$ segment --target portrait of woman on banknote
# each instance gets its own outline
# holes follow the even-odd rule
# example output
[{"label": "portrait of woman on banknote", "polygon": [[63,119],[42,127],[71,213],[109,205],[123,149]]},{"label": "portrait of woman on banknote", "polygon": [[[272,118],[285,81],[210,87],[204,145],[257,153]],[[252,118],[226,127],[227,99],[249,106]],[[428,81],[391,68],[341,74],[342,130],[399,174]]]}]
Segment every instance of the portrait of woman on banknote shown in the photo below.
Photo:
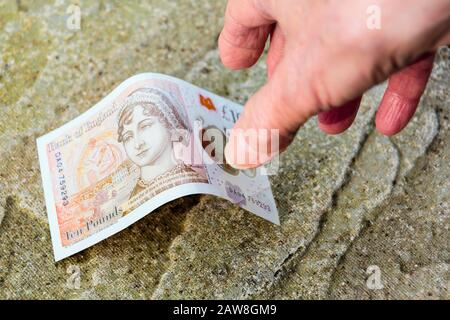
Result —
[{"label": "portrait of woman on banknote", "polygon": [[173,154],[172,133],[177,130],[188,130],[187,121],[183,113],[182,107],[170,96],[158,88],[141,88],[131,93],[124,101],[118,119],[118,141],[122,143],[128,157],[135,165],[139,167],[140,175],[130,195],[130,200],[139,194],[139,202],[146,201],[151,197],[170,188],[184,183],[197,182],[209,182],[199,171],[186,164],[176,160]]}]

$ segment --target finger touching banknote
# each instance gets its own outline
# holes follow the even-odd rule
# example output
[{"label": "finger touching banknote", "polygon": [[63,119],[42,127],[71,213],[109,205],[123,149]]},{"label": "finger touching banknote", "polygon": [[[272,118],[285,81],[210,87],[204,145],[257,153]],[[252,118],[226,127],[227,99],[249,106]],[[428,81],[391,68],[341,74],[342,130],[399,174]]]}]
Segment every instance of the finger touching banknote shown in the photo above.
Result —
[{"label": "finger touching banknote", "polygon": [[40,165],[54,252],[56,261],[76,253],[122,230],[165,203],[184,196],[201,193],[215,195],[226,199],[268,221],[279,224],[278,214],[267,175],[270,170],[266,167],[243,170],[236,169],[227,164],[223,151],[229,131],[241,113],[242,106],[178,79],[160,74],[147,73],[135,76],[125,81],[96,105],[78,117],[37,140]]}]

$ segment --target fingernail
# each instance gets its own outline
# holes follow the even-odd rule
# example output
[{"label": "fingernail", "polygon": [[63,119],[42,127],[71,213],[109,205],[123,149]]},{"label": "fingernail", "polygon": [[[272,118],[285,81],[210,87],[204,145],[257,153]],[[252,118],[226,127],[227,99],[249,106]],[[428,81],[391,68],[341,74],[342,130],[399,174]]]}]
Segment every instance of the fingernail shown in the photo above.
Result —
[{"label": "fingernail", "polygon": [[247,163],[242,163],[242,157],[244,154],[245,156],[247,151],[245,147],[238,146],[233,137],[231,137],[230,141],[226,144],[225,149],[225,159],[228,164],[233,167],[237,169],[245,169],[252,168],[249,166],[245,164]]}]

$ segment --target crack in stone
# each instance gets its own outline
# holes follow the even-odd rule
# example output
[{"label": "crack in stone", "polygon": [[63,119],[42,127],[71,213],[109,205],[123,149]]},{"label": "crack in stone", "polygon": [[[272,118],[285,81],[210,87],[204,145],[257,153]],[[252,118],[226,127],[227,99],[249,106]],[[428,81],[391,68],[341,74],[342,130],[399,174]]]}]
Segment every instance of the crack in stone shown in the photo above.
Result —
[{"label": "crack in stone", "polygon": [[[287,269],[295,268],[295,266],[300,264],[302,260],[310,251],[312,247],[316,244],[317,240],[321,235],[324,227],[331,213],[336,208],[338,195],[348,184],[351,180],[354,164],[359,158],[364,147],[369,137],[374,131],[371,125],[372,129],[364,132],[357,151],[351,159],[348,165],[341,183],[336,187],[331,196],[330,202],[326,209],[322,213],[318,222],[316,231],[312,239],[306,246],[300,245],[283,260],[279,266],[274,272],[274,277],[275,281],[271,283],[266,287],[261,289],[257,294],[262,292],[263,290],[267,292],[273,287],[279,285],[283,282],[283,277],[288,274]],[[305,248],[302,252],[298,252],[301,248]],[[292,262],[294,265],[290,266],[288,265]]]},{"label": "crack in stone", "polygon": [[[173,237],[172,241],[168,243],[166,251],[165,252],[168,257],[170,253],[174,244],[179,237],[182,236],[186,229],[186,225],[188,218],[188,213],[192,210],[197,206],[198,206],[201,200],[202,195],[192,195],[187,197],[192,198],[196,199],[195,200],[192,206],[188,207],[189,208],[183,207],[186,211],[183,211],[184,216],[183,220],[181,224],[181,228],[177,236]],[[153,297],[160,287],[161,282],[164,277],[164,276],[170,268],[173,262],[169,256],[169,258],[164,269],[164,271],[161,271],[159,278],[151,294],[152,299],[154,298]]]},{"label": "crack in stone", "polygon": [[[399,167],[397,174],[393,182],[391,193],[391,197],[386,197],[378,206],[374,207],[368,215],[364,219],[361,229],[342,255],[333,269],[328,286],[326,295],[327,299],[332,297],[333,284],[336,282],[336,275],[338,270],[345,262],[348,254],[363,236],[366,235],[367,230],[379,219],[381,219],[382,214],[389,204],[395,199],[395,195],[397,195],[404,190],[405,185],[403,183],[405,179],[414,174],[414,173],[419,167],[421,162],[428,157],[428,152],[437,138],[439,131],[439,119],[437,116],[437,111],[435,107],[432,110],[433,115],[436,116],[437,126],[433,132],[432,130],[432,136],[428,143],[426,143],[423,151],[419,156],[415,157],[410,168],[403,168]],[[402,152],[402,149],[395,140],[394,138],[388,137],[392,145],[396,150],[401,160],[400,163],[402,167],[407,165],[403,163],[403,159],[407,156]],[[398,264],[401,272],[404,273],[405,268],[400,258]]]},{"label": "crack in stone", "polygon": [[[1,225],[5,215],[5,210],[2,204],[0,202],[0,229],[1,227]],[[0,230],[1,233],[1,229]]]}]

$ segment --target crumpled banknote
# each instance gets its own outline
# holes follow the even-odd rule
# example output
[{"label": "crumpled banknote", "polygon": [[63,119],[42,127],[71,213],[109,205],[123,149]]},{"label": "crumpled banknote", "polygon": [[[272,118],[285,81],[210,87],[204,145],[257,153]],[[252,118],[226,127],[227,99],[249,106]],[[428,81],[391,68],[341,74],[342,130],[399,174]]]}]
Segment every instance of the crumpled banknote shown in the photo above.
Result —
[{"label": "crumpled banknote", "polygon": [[55,258],[57,261],[76,253],[122,230],[160,206],[177,198],[193,194],[211,194],[224,198],[269,221],[279,224],[278,214],[265,168],[238,170],[227,164],[223,156],[223,148],[227,138],[227,130],[233,126],[242,110],[242,106],[179,79],[160,74],[146,73],[129,78],[93,107],[61,127],[37,139],[40,166]]}]

